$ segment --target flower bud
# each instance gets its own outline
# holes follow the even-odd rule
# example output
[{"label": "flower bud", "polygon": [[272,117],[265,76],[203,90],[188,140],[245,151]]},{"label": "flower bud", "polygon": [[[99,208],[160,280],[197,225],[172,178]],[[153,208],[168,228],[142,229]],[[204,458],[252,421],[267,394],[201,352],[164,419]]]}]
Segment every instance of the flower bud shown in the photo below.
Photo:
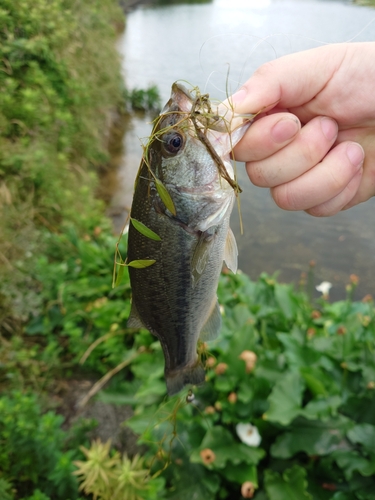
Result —
[{"label": "flower bud", "polygon": [[307,332],[307,336],[308,338],[312,338],[316,333],[316,330],[313,328],[308,328]]},{"label": "flower bud", "polygon": [[213,357],[211,356],[207,358],[206,363],[206,367],[208,368],[212,368],[216,363],[216,359]]},{"label": "flower bud", "polygon": [[241,494],[243,498],[253,498],[255,490],[255,488],[254,484],[250,481],[247,481],[243,483],[241,487]]},{"label": "flower bud", "polygon": [[222,411],[222,403],[220,401],[216,401],[218,402],[215,402],[214,406],[217,412],[218,410],[218,412]]},{"label": "flower bud", "polygon": [[225,373],[228,367],[229,366],[225,363],[221,362],[216,367],[215,372],[217,375],[221,375]]},{"label": "flower bud", "polygon": [[255,367],[256,362],[257,360],[257,356],[253,351],[245,350],[240,354],[239,358],[245,361],[246,365],[246,373],[248,373],[252,372]]},{"label": "flower bud", "polygon": [[205,449],[201,450],[200,455],[202,460],[204,464],[210,464],[214,462],[216,458],[215,454],[212,450],[207,448],[208,449]]},{"label": "flower bud", "polygon": [[231,392],[228,396],[228,399],[229,403],[234,404],[237,402],[237,394],[235,392]]},{"label": "flower bud", "polygon": [[207,414],[214,414],[216,411],[214,407],[212,406],[207,406],[204,411]]}]

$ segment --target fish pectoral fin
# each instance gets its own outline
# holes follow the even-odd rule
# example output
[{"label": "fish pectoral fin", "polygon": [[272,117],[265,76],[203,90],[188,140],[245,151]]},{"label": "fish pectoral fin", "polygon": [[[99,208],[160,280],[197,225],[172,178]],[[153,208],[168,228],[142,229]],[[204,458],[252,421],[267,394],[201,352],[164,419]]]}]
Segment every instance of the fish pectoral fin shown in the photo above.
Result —
[{"label": "fish pectoral fin", "polygon": [[144,328],[144,326],[139,316],[139,314],[136,308],[134,301],[132,301],[131,306],[131,310],[127,323],[127,327],[132,328]]},{"label": "fish pectoral fin", "polygon": [[209,317],[201,330],[200,334],[199,339],[203,341],[208,341],[213,340],[217,338],[220,332],[222,320],[219,303],[216,299],[213,307]]},{"label": "fish pectoral fin", "polygon": [[227,266],[233,273],[237,273],[238,261],[238,249],[234,234],[230,228],[229,228],[225,244],[224,255],[224,260]]},{"label": "fish pectoral fin", "polygon": [[201,234],[199,238],[198,242],[193,254],[191,263],[192,281],[192,287],[194,288],[202,275],[207,264],[210,256],[211,249],[212,249],[217,230],[216,225]]}]

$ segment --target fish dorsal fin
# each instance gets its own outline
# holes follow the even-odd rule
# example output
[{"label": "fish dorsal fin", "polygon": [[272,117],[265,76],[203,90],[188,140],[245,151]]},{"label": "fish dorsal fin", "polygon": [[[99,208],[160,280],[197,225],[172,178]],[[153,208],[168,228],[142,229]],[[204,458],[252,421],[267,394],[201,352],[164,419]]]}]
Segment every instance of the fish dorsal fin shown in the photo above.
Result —
[{"label": "fish dorsal fin", "polygon": [[224,260],[227,266],[233,273],[237,273],[238,261],[238,250],[237,245],[234,234],[230,228],[229,228],[225,244],[224,255]]},{"label": "fish dorsal fin", "polygon": [[213,340],[217,338],[220,332],[222,321],[219,303],[216,298],[215,300],[214,305],[210,314],[200,333],[199,340],[206,341]]},{"label": "fish dorsal fin", "polygon": [[202,275],[207,264],[210,256],[210,254],[215,237],[216,233],[216,226],[210,228],[206,231],[201,234],[199,238],[198,242],[193,254],[191,263],[192,283],[192,287],[194,288]]},{"label": "fish dorsal fin", "polygon": [[144,328],[144,326],[139,316],[139,314],[136,308],[134,301],[132,301],[131,306],[131,310],[127,323],[127,327],[132,328]]}]

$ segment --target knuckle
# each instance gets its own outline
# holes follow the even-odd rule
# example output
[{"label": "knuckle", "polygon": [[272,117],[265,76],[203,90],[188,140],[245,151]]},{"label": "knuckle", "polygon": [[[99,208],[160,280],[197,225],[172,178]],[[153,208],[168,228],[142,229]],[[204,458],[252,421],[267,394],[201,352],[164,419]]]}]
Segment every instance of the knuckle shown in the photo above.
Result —
[{"label": "knuckle", "polygon": [[257,68],[253,75],[253,76],[266,77],[269,75],[272,75],[274,71],[275,63],[272,61],[268,61]]},{"label": "knuckle", "polygon": [[248,163],[246,166],[248,175],[251,181],[255,186],[260,187],[268,187],[268,183],[263,170],[257,163]]},{"label": "knuckle", "polygon": [[329,187],[330,187],[330,192],[335,194],[340,192],[345,188],[348,181],[340,172],[337,172],[336,169],[332,168],[333,169],[327,169],[327,173],[328,177],[327,179]]},{"label": "knuckle", "polygon": [[334,214],[340,210],[338,209],[335,211],[330,212],[326,207],[324,203],[320,205],[316,206],[309,209],[305,210],[305,212],[312,216],[319,218],[323,217],[327,217]]},{"label": "knuckle", "polygon": [[271,194],[277,206],[282,209],[292,211],[297,210],[301,210],[302,208],[299,201],[298,196],[296,196],[295,189],[294,191],[289,183],[284,184],[271,189]]},{"label": "knuckle", "polygon": [[324,155],[322,153],[319,158],[317,145],[313,142],[306,140],[305,140],[302,147],[301,147],[299,152],[302,158],[300,158],[300,162],[304,165],[310,165],[310,166],[314,165],[319,161],[321,161]]}]

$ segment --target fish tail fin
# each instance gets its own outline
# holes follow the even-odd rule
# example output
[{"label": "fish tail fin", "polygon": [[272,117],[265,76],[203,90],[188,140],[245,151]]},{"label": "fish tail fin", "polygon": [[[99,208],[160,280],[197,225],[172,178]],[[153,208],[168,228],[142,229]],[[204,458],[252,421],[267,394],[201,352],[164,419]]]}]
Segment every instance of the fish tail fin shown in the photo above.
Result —
[{"label": "fish tail fin", "polygon": [[198,385],[202,384],[205,380],[205,372],[203,366],[198,362],[195,366],[188,366],[178,370],[173,371],[165,373],[166,379],[167,391],[169,396],[176,394],[180,391],[187,385]]}]

